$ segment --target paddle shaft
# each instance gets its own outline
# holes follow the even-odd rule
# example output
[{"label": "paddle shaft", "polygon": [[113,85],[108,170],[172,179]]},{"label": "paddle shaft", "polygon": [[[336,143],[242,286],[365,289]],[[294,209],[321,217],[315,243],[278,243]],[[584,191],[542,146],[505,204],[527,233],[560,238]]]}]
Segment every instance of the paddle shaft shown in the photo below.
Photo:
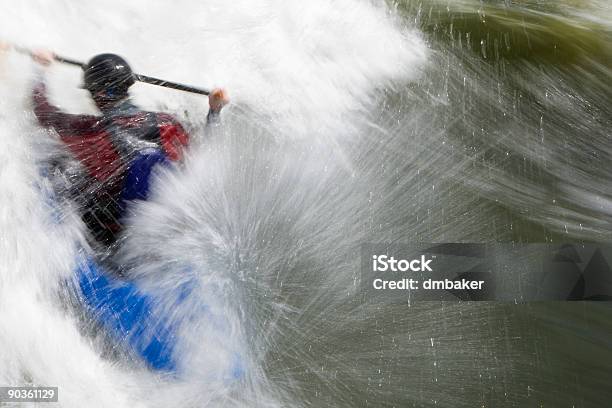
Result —
[{"label": "paddle shaft", "polygon": [[[196,87],[153,77],[140,74],[134,74],[134,77],[137,81],[145,83],[187,92],[204,95],[209,95],[210,91],[206,89]],[[57,55],[54,55],[54,59],[58,62],[74,66],[78,66],[84,70],[85,64],[79,61],[61,56]],[[15,46],[14,49],[24,54],[32,55],[32,51],[24,48]]]}]

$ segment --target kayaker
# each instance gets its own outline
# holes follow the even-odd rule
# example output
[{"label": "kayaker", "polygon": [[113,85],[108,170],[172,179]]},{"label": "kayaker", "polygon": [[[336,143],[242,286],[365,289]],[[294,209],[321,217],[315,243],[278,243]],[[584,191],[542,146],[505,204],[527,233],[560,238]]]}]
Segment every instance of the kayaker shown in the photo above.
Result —
[{"label": "kayaker", "polygon": [[[121,219],[125,212],[127,201],[138,199],[146,199],[149,185],[149,176],[154,165],[180,160],[189,141],[189,135],[174,117],[165,113],[144,111],[132,103],[128,90],[135,82],[135,77],[128,63],[120,56],[113,54],[102,54],[93,57],[84,67],[84,88],[88,90],[101,115],[70,114],[63,112],[49,102],[43,74],[33,88],[34,112],[40,124],[56,131],[60,138],[84,169],[84,174],[77,182],[78,197],[83,221],[96,241],[108,247],[114,242],[122,228]],[[229,101],[227,91],[218,87],[209,94],[209,112],[207,118],[209,124],[218,122],[221,110]],[[54,53],[45,50],[32,53],[34,59],[41,67],[48,67],[54,60]]]}]

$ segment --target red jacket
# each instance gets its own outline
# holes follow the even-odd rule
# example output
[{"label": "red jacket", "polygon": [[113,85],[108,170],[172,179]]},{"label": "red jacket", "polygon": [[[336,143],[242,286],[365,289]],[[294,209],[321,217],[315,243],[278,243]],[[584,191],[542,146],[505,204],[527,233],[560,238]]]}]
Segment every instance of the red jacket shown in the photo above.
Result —
[{"label": "red jacket", "polygon": [[53,128],[72,153],[84,166],[88,174],[87,180],[81,180],[85,187],[81,193],[84,202],[83,217],[86,224],[97,240],[108,244],[113,242],[116,234],[121,228],[120,220],[124,210],[122,195],[125,188],[125,177],[132,158],[145,149],[153,148],[162,152],[167,159],[178,160],[182,158],[182,151],[189,141],[189,137],[181,125],[169,114],[142,111],[127,100],[121,102],[114,108],[100,116],[64,113],[50,103],[47,97],[45,83],[38,83],[33,90],[34,111],[41,125]]},{"label": "red jacket", "polygon": [[162,149],[166,156],[172,160],[179,160],[182,156],[182,148],[188,144],[189,137],[181,125],[170,114],[142,111],[127,101],[123,103],[116,109],[102,116],[64,113],[50,103],[46,95],[46,86],[40,82],[33,90],[34,111],[41,125],[53,128],[75,156],[87,169],[91,176],[100,181],[105,181],[120,168],[127,157],[122,157],[123,149],[118,145],[126,134],[146,142],[152,142]]}]

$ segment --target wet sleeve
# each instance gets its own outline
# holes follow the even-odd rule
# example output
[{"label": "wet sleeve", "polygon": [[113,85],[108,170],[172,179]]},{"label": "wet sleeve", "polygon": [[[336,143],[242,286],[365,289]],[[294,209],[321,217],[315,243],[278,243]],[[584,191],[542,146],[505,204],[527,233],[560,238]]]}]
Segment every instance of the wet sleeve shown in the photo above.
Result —
[{"label": "wet sleeve", "polygon": [[207,125],[210,126],[218,126],[220,123],[220,111],[217,111],[209,110],[207,117]]},{"label": "wet sleeve", "polygon": [[79,115],[64,113],[57,107],[51,104],[47,96],[46,84],[42,81],[38,81],[33,88],[32,97],[34,112],[40,124],[45,127],[50,127],[56,129],[60,134],[69,133],[75,136],[91,130],[92,126],[96,121],[96,117],[88,115]]},{"label": "wet sleeve", "polygon": [[41,80],[34,85],[32,97],[34,108],[34,112],[40,124],[46,127],[52,127],[57,125],[57,119],[61,114],[60,110],[49,102],[47,95],[46,85]]}]

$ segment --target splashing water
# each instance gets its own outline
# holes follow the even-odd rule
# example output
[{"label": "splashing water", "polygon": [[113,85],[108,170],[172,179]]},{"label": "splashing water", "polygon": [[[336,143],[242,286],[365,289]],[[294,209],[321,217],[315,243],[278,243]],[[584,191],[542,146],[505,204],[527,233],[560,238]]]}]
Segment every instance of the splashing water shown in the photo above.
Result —
[{"label": "splashing water", "polygon": [[[29,0],[12,6],[1,15],[0,37],[26,46],[43,45],[81,60],[109,50],[124,55],[138,72],[199,85],[224,85],[234,98],[221,128],[205,129],[206,100],[144,85],[134,86],[134,98],[142,107],[175,113],[189,127],[194,140],[183,167],[158,172],[151,199],[133,206],[123,248],[117,257],[133,279],[160,296],[160,307],[180,322],[180,379],[150,372],[122,353],[110,350],[104,335],[83,330],[83,317],[69,303],[62,283],[70,276],[83,230],[70,208],[61,213],[62,223],[54,223],[42,194],[46,181],[38,176],[36,162],[53,147],[53,136],[36,126],[28,99],[34,72],[28,57],[3,54],[0,83],[3,150],[0,154],[0,250],[0,383],[9,385],[28,383],[59,386],[61,406],[380,406],[467,406],[475,400],[518,404],[545,394],[538,378],[550,373],[546,361],[560,356],[549,350],[535,370],[530,366],[542,342],[556,335],[539,327],[579,312],[543,309],[535,324],[530,306],[446,304],[376,305],[357,295],[360,244],[367,242],[444,242],[540,239],[539,228],[549,240],[569,227],[571,237],[605,237],[609,214],[606,196],[584,180],[604,170],[587,162],[590,144],[571,138],[591,133],[598,152],[608,151],[606,118],[598,113],[608,89],[579,90],[566,69],[540,71],[536,62],[505,66],[481,61],[499,54],[476,39],[481,57],[472,54],[464,32],[451,40],[437,40],[430,26],[443,27],[422,2],[396,8],[359,1],[186,1],[154,7],[144,2],[49,2]],[[52,99],[71,112],[93,111],[74,69],[54,65],[47,76]],[[178,306],[172,292],[195,275],[199,288]],[[239,354],[244,375],[239,381],[229,381],[224,374]],[[207,309],[201,319],[183,321],[189,310]],[[558,180],[558,201],[549,201],[551,179]],[[590,341],[605,350],[602,332],[593,332]],[[591,385],[580,381],[576,386],[588,395]],[[479,9],[478,19],[494,17]],[[524,104],[519,93],[530,91]]]}]

